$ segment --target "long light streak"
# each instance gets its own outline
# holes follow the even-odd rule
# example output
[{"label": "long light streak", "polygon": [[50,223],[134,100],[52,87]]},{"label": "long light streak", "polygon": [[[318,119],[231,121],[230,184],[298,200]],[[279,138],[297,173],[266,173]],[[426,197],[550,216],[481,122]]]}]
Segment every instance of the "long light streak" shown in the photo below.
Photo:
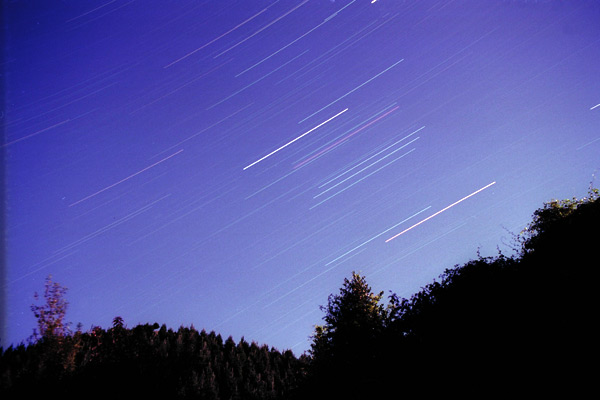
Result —
[{"label": "long light streak", "polygon": [[160,154],[179,146],[185,142],[194,138],[206,131],[214,127],[230,118],[244,110],[252,105],[254,103],[251,103],[232,113],[220,120],[205,128],[204,128],[188,137],[175,144],[164,150],[159,153]]},{"label": "long light streak", "polygon": [[[0,147],[5,147],[13,144],[30,138],[59,126],[63,125],[69,122],[77,120],[87,115],[96,111],[98,109],[93,109],[72,118],[69,118],[61,122],[27,135],[25,136],[0,145]],[[39,116],[47,113],[39,114],[37,115]]]},{"label": "long light streak", "polygon": [[97,195],[118,185],[144,172],[165,161],[183,152],[183,148],[175,153],[167,157],[166,157],[151,165],[146,167],[139,171],[124,178],[119,181],[108,186],[98,191],[75,202],[68,206],[71,207],[80,203]]},{"label": "long light streak", "polygon": [[[349,133],[381,115],[396,105],[396,101],[390,105],[370,116],[364,119],[360,118],[362,120],[351,127],[347,129],[342,133],[326,142],[325,143],[294,161],[294,164],[296,164],[318,152],[322,149],[339,140]],[[348,167],[351,163],[347,165],[342,167],[337,171],[331,174],[324,179],[330,179],[330,177],[339,173]],[[353,118],[350,122],[354,122],[357,118]]]},{"label": "long light streak", "polygon": [[463,223],[436,237],[422,245],[404,254],[399,258],[395,256],[388,258],[393,260],[389,262],[384,263],[382,267],[372,272],[373,275],[377,274],[388,268],[392,265],[397,263],[427,246],[440,239],[457,230],[466,225],[469,222],[463,222]]},{"label": "long light streak", "polygon": [[116,11],[129,5],[130,4],[135,2],[135,0],[132,0],[119,6],[88,20],[70,28],[71,31],[79,28],[84,25],[101,18]]},{"label": "long light streak", "polygon": [[438,215],[456,205],[469,198],[482,191],[495,184],[495,181],[491,183],[464,197],[441,210],[426,218],[410,227],[399,233],[389,238],[385,241],[386,243],[392,240],[409,231],[417,226]]},{"label": "long light streak", "polygon": [[356,134],[390,114],[395,111],[400,107],[398,105],[391,110],[370,122],[364,125],[353,132],[344,137],[315,154],[294,166],[293,168],[295,169],[309,162],[336,147]]},{"label": "long light streak", "polygon": [[[325,261],[326,256],[318,261],[304,268],[285,280],[277,284],[267,291],[262,293],[254,303],[248,305],[235,313],[215,326],[217,327],[226,322],[232,319],[238,315],[250,309],[262,301],[276,290],[299,276],[309,270]],[[255,270],[263,264],[271,260],[289,250],[301,244],[305,241],[316,235],[322,231],[337,223],[342,219],[349,217],[356,212],[351,212],[350,215],[345,214],[328,223],[324,226],[289,246],[275,255],[253,267],[250,269]]]},{"label": "long light streak", "polygon": [[312,209],[332,198],[352,187],[357,184],[388,166],[409,154],[416,149],[411,149],[406,153],[394,159],[372,172],[342,189],[309,208]]},{"label": "long light streak", "polygon": [[260,162],[279,151],[300,139],[301,138],[327,123],[342,114],[348,110],[348,107],[342,111],[306,132],[292,140],[275,150],[243,168],[245,170]]},{"label": "long light streak", "polygon": [[[294,75],[304,70],[309,67],[316,62],[321,59],[328,55],[328,54],[333,52],[332,56],[328,57],[323,61],[325,61],[337,54],[335,51],[337,48],[343,46],[347,42],[367,29],[372,25],[376,23],[376,21],[373,21],[359,31],[353,34],[342,42],[338,44],[324,53],[321,54],[317,57],[311,61],[306,64],[291,75]],[[286,77],[275,83],[278,84],[290,77]],[[309,70],[313,69],[317,66],[322,64],[320,61],[315,67],[311,67]],[[303,73],[301,76],[306,74]]]},{"label": "long light streak", "polygon": [[301,3],[287,12],[280,16],[252,34],[225,50],[213,57],[213,58],[217,58],[229,51],[248,40],[269,27],[288,15],[308,2],[310,0],[306,0]]},{"label": "long light streak", "polygon": [[305,51],[294,57],[285,63],[263,76],[242,88],[218,102],[207,108],[209,110],[218,105],[226,101],[245,90],[259,82],[284,67],[298,58],[302,56],[310,50],[305,50]]},{"label": "long light streak", "polygon": [[375,154],[360,162],[354,166],[341,173],[330,179],[326,182],[318,186],[322,188],[326,186],[337,179],[353,170],[381,153],[399,143],[418,132],[426,127],[423,126],[410,134],[395,142]]},{"label": "long light streak", "polygon": [[83,13],[64,22],[67,23],[68,23],[82,17],[87,15],[104,7],[115,2],[117,0],[113,0],[106,3],[93,9]]},{"label": "long light streak", "polygon": [[330,271],[334,269],[343,263],[356,256],[365,250],[364,248],[358,252],[354,254],[347,259],[326,269],[320,273],[314,276],[302,284],[282,295],[278,298],[265,305],[263,309],[268,307],[276,303],[285,297],[286,297],[298,290]]},{"label": "long light streak", "polygon": [[[372,115],[366,118],[355,124],[350,128],[346,129],[343,133],[333,138],[325,143],[314,150],[296,160],[295,163],[299,162],[309,156],[319,151],[323,148],[345,136],[348,132],[352,132],[354,130],[383,114],[389,110],[393,107],[396,106],[396,102],[393,103]],[[360,118],[361,117],[353,118],[350,122]]]},{"label": "long light streak", "polygon": [[181,85],[165,94],[146,104],[129,113],[131,114],[135,113],[171,95],[201,79],[220,68],[228,63],[234,59],[231,59],[217,66],[195,78],[185,84]]},{"label": "long light streak", "polygon": [[[312,198],[316,198],[324,194],[345,182],[364,171],[376,164],[380,162],[414,142],[420,138],[418,137],[398,148],[394,150],[388,154],[375,161],[351,175],[333,185],[327,189],[316,195]],[[388,149],[386,148],[378,153],[378,154]]]},{"label": "long light streak", "polygon": [[281,177],[270,183],[246,197],[245,196],[245,200],[247,200],[252,197],[258,194],[272,186],[286,178],[296,172],[298,171],[296,170],[292,170],[292,171],[286,174]]},{"label": "long light streak", "polygon": [[432,207],[430,206],[425,208],[397,223],[391,227],[367,240],[341,255],[324,265],[327,266],[332,263],[352,252],[370,242],[381,236],[400,225],[418,215]]},{"label": "long light streak", "polygon": [[397,65],[405,59],[401,59],[389,67],[377,74],[361,84],[356,87],[325,106],[298,122],[299,124],[303,122],[337,102],[342,99],[351,94],[365,85],[377,78]]},{"label": "long light streak", "polygon": [[327,18],[322,22],[305,33],[283,47],[251,66],[234,76],[238,77],[269,59],[285,49],[295,43],[315,30],[326,23],[333,18],[338,15],[338,13],[356,1],[357,0],[353,0],[352,2],[346,5]]},{"label": "long light streak", "polygon": [[11,141],[1,145],[0,147],[5,147],[21,141],[37,135],[44,132],[49,130],[67,123],[71,121],[71,119],[67,119],[63,121],[35,132],[20,138]]},{"label": "long light streak", "polygon": [[597,138],[577,148],[576,151],[581,150],[581,149],[590,145],[600,140],[600,136],[599,138]]},{"label": "long light streak", "polygon": [[163,67],[165,69],[181,61],[199,51],[220,39],[249,22],[266,11],[280,0],[277,1],[260,11],[244,21],[239,24],[228,31],[224,33],[207,43],[172,62]]},{"label": "long light streak", "polygon": [[173,224],[195,212],[196,212],[211,203],[215,201],[232,191],[234,187],[223,192],[218,196],[214,197],[209,200],[202,201],[196,201],[192,203],[193,208],[178,216],[174,218],[171,217],[177,213],[175,212],[171,213],[167,218],[167,222],[161,225],[153,230],[148,232],[143,235],[139,236],[134,240],[126,244],[129,246],[141,241],[146,238],[163,229],[168,226]]},{"label": "long light streak", "polygon": [[56,251],[56,253],[61,253],[65,251],[69,250],[98,236],[105,232],[110,230],[130,220],[152,208],[155,204],[172,195],[169,193],[156,200],[121,218],[87,235]]},{"label": "long light streak", "polygon": [[40,266],[35,269],[30,271],[23,275],[12,280],[9,284],[14,284],[14,283],[27,277],[60,261],[76,253],[79,250],[74,250],[74,251],[62,256],[59,258],[52,260],[54,261],[47,262],[49,259],[54,257],[54,255],[50,257],[47,258],[41,262],[36,263],[34,266]]}]

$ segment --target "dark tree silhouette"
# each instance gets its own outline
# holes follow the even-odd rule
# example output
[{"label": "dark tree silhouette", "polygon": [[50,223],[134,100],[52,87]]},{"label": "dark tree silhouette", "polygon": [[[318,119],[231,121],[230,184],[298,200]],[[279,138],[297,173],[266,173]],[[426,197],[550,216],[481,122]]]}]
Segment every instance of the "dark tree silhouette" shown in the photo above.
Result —
[{"label": "dark tree silhouette", "polygon": [[116,316],[113,320],[113,328],[116,329],[120,329],[124,327],[124,321],[122,317],[118,316]]},{"label": "dark tree silhouette", "polygon": [[347,398],[361,398],[374,392],[373,384],[376,380],[378,357],[377,345],[382,336],[390,314],[390,308],[380,303],[384,292],[374,294],[364,277],[353,271],[351,279],[345,278],[339,294],[329,296],[327,305],[320,308],[325,312],[324,325],[316,326],[310,351],[311,359],[310,379],[313,392],[310,395],[328,397],[335,395]]},{"label": "dark tree silhouette", "polygon": [[[548,202],[534,213],[533,221],[519,238],[522,249],[514,256],[481,257],[450,269],[409,299],[400,299],[393,293],[385,313],[380,303],[381,295],[372,295],[365,281],[356,277],[345,281],[339,295],[329,297],[324,326],[317,327],[311,352],[310,379],[306,381],[305,394],[315,397],[368,398],[395,392],[400,396],[444,396],[455,394],[482,397],[497,395],[511,396],[517,393],[525,396],[582,395],[595,384],[590,366],[597,349],[594,324],[597,304],[596,294],[600,268],[597,251],[600,235],[600,197],[597,189],[592,189],[587,198]],[[363,323],[365,315],[378,316],[374,325]],[[360,298],[367,299],[366,306],[352,307]],[[369,294],[365,296],[353,296],[354,291]],[[351,326],[342,333],[340,327]],[[372,314],[364,310],[379,310]]]},{"label": "dark tree silhouette", "polygon": [[237,345],[231,336],[224,341],[220,334],[182,327],[175,331],[157,323],[140,325],[127,329],[121,317],[116,317],[110,330],[94,327],[87,332],[70,332],[64,320],[66,310],[65,287],[46,279],[45,304],[31,307],[38,320],[37,340],[0,351],[0,398],[20,398],[34,395],[72,398],[91,392],[99,396],[235,399],[358,399],[386,397],[446,397],[453,395],[481,398],[496,397],[546,397],[550,395],[572,398],[585,397],[596,385],[594,365],[597,348],[595,321],[597,313],[597,285],[600,269],[598,254],[600,215],[600,195],[594,188],[587,198],[549,202],[535,212],[532,222],[519,237],[521,248],[514,256],[481,257],[450,269],[408,299],[391,294],[387,305],[382,304],[383,292],[373,293],[365,278],[356,273],[344,281],[339,293],[330,295],[324,310],[324,325],[316,326],[310,351],[297,359],[291,351],[282,352],[241,338]]}]

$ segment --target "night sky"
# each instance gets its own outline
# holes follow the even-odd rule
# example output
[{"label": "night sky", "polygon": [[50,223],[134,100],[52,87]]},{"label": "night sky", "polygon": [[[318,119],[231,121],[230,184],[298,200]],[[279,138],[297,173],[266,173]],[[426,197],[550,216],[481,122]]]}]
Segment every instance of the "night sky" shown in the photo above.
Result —
[{"label": "night sky", "polygon": [[308,349],[314,326],[323,322],[320,308],[354,270],[365,275],[373,290],[409,297],[448,269],[477,257],[511,253],[512,234],[518,234],[546,200],[585,196],[600,167],[600,1],[455,0],[419,1],[381,0],[212,0],[202,1],[106,0],[22,1],[4,1],[2,145],[5,187],[4,307],[6,313],[0,345],[6,346],[27,340],[36,325],[30,307],[48,275],[68,288],[68,322],[109,328],[117,315],[129,326],[157,322],[173,329],[190,326],[299,353]]}]

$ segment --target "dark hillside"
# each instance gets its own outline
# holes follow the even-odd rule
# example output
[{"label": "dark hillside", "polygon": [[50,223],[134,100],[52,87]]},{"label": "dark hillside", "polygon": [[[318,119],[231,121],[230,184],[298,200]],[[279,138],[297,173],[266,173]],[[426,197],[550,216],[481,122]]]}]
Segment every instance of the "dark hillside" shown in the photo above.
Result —
[{"label": "dark hillside", "polygon": [[119,319],[114,327],[107,330],[97,328],[88,333],[78,333],[62,338],[43,339],[34,344],[7,349],[2,356],[1,377],[3,398],[21,398],[25,395],[45,396],[51,393],[61,398],[78,398],[90,394],[99,396],[143,398],[238,399],[283,399],[289,390],[297,385],[303,371],[302,361],[298,360],[291,351],[281,352],[275,349],[246,342],[243,338],[236,344],[231,337],[225,340],[218,334],[182,327],[176,331],[157,325],[139,325],[131,329],[124,328]]},{"label": "dark hillside", "polygon": [[[518,237],[521,252],[513,257],[480,258],[448,270],[436,280],[408,299],[399,299],[393,294],[388,305],[380,311],[384,324],[371,331],[381,330],[376,345],[363,343],[364,333],[356,333],[351,346],[340,346],[335,328],[339,321],[325,326],[325,331],[333,332],[325,341],[317,337],[313,346],[312,375],[306,394],[326,393],[323,397],[330,397],[345,387],[347,398],[366,398],[372,395],[394,392],[400,395],[445,395],[453,393],[487,399],[491,395],[565,395],[570,397],[589,391],[595,381],[591,366],[595,358],[596,344],[593,323],[597,316],[596,299],[600,243],[600,200],[595,189],[587,199],[550,202],[537,211],[527,231]],[[354,366],[337,362],[348,357],[342,354],[353,346],[358,349],[370,346],[370,354]],[[351,371],[340,374],[324,372],[328,370]],[[328,349],[323,353],[323,343],[327,343]]]},{"label": "dark hillside", "polygon": [[[0,390],[3,398],[21,398],[25,395],[54,395],[69,399],[92,394],[115,397],[222,399],[367,399],[385,396],[434,398],[453,394],[475,398],[529,396],[538,398],[550,395],[577,398],[595,388],[594,364],[596,357],[597,280],[600,268],[598,253],[600,249],[600,197],[597,190],[591,190],[589,198],[549,202],[536,212],[526,231],[515,237],[518,253],[511,257],[479,258],[448,270],[409,299],[401,299],[391,293],[388,305],[382,303],[384,292],[374,294],[364,278],[356,273],[344,282],[339,294],[332,294],[324,311],[324,324],[316,327],[310,352],[298,358],[290,351],[283,352],[243,340],[238,343],[217,334],[183,327],[176,331],[157,325],[139,325],[129,330],[118,316],[110,329],[95,328],[87,332],[70,333],[62,320],[65,309],[39,320],[41,336],[29,344],[3,350],[0,359]],[[65,291],[55,284],[48,293],[60,298]],[[43,307],[32,307],[39,316]]]}]

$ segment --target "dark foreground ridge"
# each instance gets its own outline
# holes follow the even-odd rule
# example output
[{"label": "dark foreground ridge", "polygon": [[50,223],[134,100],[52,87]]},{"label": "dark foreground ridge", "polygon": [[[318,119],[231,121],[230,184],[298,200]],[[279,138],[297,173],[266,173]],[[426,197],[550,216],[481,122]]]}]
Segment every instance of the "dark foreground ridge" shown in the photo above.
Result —
[{"label": "dark foreground ridge", "polygon": [[401,299],[392,293],[383,304],[383,292],[373,294],[365,278],[355,273],[345,281],[338,294],[332,294],[324,311],[324,324],[316,327],[310,352],[301,356],[241,340],[236,344],[231,337],[224,341],[219,334],[182,327],[174,331],[158,324],[126,328],[121,318],[116,317],[111,329],[94,328],[88,332],[70,332],[63,322],[65,304],[60,285],[47,281],[47,306],[33,306],[39,330],[31,342],[0,351],[0,390],[3,399],[52,394],[64,398],[75,398],[91,394],[119,397],[223,399],[367,399],[382,397],[464,395],[474,397],[563,395],[574,399],[596,387],[593,369],[597,347],[595,329],[597,280],[600,268],[598,253],[600,242],[600,199],[598,190],[592,188],[587,198],[548,202],[536,212],[526,231],[515,237],[516,255],[479,258],[448,270],[409,299]]}]

